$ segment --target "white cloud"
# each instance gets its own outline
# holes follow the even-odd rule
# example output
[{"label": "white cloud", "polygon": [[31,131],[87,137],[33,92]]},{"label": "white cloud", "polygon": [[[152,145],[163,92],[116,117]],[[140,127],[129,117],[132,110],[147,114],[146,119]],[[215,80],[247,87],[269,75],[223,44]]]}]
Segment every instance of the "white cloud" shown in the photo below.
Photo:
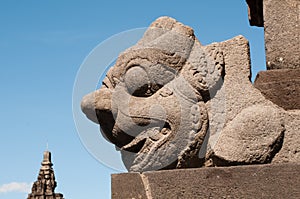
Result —
[{"label": "white cloud", "polygon": [[33,184],[29,183],[25,183],[15,182],[11,182],[13,183],[4,184],[0,186],[0,193],[16,192],[29,193],[31,190],[31,185]]}]

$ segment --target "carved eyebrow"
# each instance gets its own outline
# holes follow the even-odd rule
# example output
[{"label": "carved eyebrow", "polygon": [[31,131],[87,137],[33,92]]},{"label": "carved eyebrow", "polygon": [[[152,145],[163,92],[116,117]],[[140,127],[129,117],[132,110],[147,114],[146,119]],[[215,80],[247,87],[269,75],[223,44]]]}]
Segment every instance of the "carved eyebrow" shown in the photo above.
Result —
[{"label": "carved eyebrow", "polygon": [[120,56],[119,59],[122,59],[123,65],[128,65],[129,62],[136,59],[144,59],[152,63],[160,63],[168,66],[176,70],[180,70],[183,66],[185,63],[187,59],[183,57],[176,53],[171,53],[164,50],[152,48],[143,48],[145,49],[133,50],[128,52]]},{"label": "carved eyebrow", "polygon": [[120,81],[122,80],[122,76],[124,76],[128,69],[134,66],[135,65],[139,65],[137,62],[132,64],[129,63],[137,59],[144,60],[149,61],[149,63],[156,64],[162,64],[167,66],[179,72],[183,67],[186,63],[187,59],[183,57],[176,53],[172,53],[164,51],[164,50],[152,48],[141,48],[143,49],[138,49],[126,51],[124,53],[120,54],[117,60],[115,65],[108,71],[107,76],[111,83],[113,87]]}]

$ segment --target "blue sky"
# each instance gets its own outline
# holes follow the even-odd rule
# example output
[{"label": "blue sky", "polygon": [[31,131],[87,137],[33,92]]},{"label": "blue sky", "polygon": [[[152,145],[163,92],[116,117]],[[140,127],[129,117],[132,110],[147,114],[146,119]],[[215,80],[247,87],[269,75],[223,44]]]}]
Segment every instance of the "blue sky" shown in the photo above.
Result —
[{"label": "blue sky", "polygon": [[[223,41],[239,35],[245,36],[250,41],[252,68],[253,77],[259,71],[265,69],[264,35],[263,29],[249,26],[245,0],[175,1],[168,0],[164,1],[155,0],[151,1],[94,1],[70,0],[32,1],[1,0],[0,5],[0,88],[1,92],[0,131],[0,199],[15,199],[26,198],[26,185],[36,180],[43,154],[47,142],[52,153],[56,178],[58,182],[57,192],[62,192],[66,199],[110,198],[110,175],[122,171],[112,169],[102,164],[90,154],[79,138],[73,117],[72,104],[72,94],[77,72],[85,59],[96,46],[108,38],[118,33],[135,28],[147,27],[152,21],[161,16],[170,16],[185,24],[194,28],[196,35],[202,44]],[[89,124],[97,134],[99,128],[90,122]],[[100,154],[109,154],[112,147],[106,151],[99,151]]]}]

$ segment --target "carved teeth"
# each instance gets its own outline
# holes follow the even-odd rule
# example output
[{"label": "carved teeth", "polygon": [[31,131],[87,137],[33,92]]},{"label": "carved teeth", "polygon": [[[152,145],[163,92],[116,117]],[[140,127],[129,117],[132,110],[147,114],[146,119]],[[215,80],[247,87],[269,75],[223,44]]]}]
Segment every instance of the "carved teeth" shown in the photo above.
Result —
[{"label": "carved teeth", "polygon": [[144,146],[148,139],[146,138],[150,138],[153,141],[157,141],[161,139],[163,136],[164,135],[168,134],[170,130],[166,128],[164,128],[161,130],[159,130],[159,127],[155,127],[153,128],[142,132],[137,136],[129,143],[121,148],[121,150],[124,150],[134,152],[136,153],[146,147]]},{"label": "carved teeth", "polygon": [[171,89],[166,88],[162,88],[160,94],[162,97],[167,97],[173,94],[173,91],[169,90]]},{"label": "carved teeth", "polygon": [[137,137],[128,144],[122,147],[121,150],[136,152],[137,152],[141,149],[139,148],[142,148],[146,139],[145,137]]},{"label": "carved teeth", "polygon": [[165,135],[169,133],[169,129],[165,128],[164,127],[161,131],[162,134]]},{"label": "carved teeth", "polygon": [[153,141],[157,141],[162,138],[162,135],[159,131],[158,133],[150,136],[150,137]]}]

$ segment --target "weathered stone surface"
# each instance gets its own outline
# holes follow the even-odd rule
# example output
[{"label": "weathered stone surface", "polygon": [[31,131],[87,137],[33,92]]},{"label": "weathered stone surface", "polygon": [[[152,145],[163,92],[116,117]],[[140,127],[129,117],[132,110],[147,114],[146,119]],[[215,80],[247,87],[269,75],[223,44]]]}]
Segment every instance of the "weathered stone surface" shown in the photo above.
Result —
[{"label": "weathered stone surface", "polygon": [[[236,37],[234,39],[220,43],[211,44],[205,48],[214,48],[216,47],[222,51],[224,55],[225,69],[225,73],[223,85],[216,93],[213,98],[206,103],[208,110],[210,131],[209,133],[210,137],[208,141],[207,153],[211,158],[207,163],[214,166],[262,163],[267,163],[271,162],[275,155],[280,149],[282,145],[285,129],[285,118],[288,114],[269,101],[262,95],[260,91],[254,88],[250,81],[251,75],[250,69],[249,50],[248,42],[242,37]],[[222,110],[221,114],[212,109]],[[299,138],[296,142],[300,143]]]},{"label": "weathered stone surface", "polygon": [[[296,199],[300,198],[300,174],[299,176],[300,164],[291,164],[258,165],[214,168],[186,169],[162,171],[148,172],[141,174],[136,173],[116,174],[112,174],[112,199],[118,199],[137,198],[160,199],[171,199],[176,198],[180,199],[213,198],[243,198],[248,199],[258,198],[256,199],[267,198],[281,199],[283,198]],[[136,182],[140,182],[142,178],[143,185],[136,185]]]},{"label": "weathered stone surface", "polygon": [[[299,112],[295,109],[300,109],[300,57],[300,37],[299,39],[300,25],[300,0],[268,0],[260,1],[252,0],[247,0],[250,11],[250,24],[258,26],[264,26],[265,32],[267,69],[277,69],[273,70],[263,71],[258,74],[254,83],[255,87],[261,91],[265,98],[271,101],[275,104],[287,110],[295,110],[286,112],[283,117],[285,129],[283,143],[283,145],[278,154],[276,154],[272,161],[274,163],[291,161],[289,162],[295,162],[299,161],[299,128],[300,124],[299,119]],[[260,19],[264,18],[264,24],[259,20],[255,22],[255,19]]]},{"label": "weathered stone surface", "polygon": [[53,165],[51,161],[51,154],[49,151],[45,151],[44,154],[44,158],[42,162],[42,166],[39,172],[38,178],[36,182],[35,181],[32,187],[32,192],[29,194],[27,199],[63,199],[63,194],[57,193],[55,193],[55,189],[57,185],[56,181],[55,180],[54,172],[52,167]]},{"label": "weathered stone surface", "polygon": [[284,127],[284,123],[281,118],[277,109],[271,107],[258,105],[254,105],[244,109],[225,127],[221,133],[216,145],[213,149],[214,154],[213,159],[215,165],[233,165],[246,164],[265,163],[269,163],[277,152],[281,149],[283,141],[285,128]]},{"label": "weathered stone surface", "polygon": [[267,63],[267,69],[295,69],[300,67],[300,38],[299,34],[300,30],[300,19],[299,15],[300,11],[300,1],[298,0],[247,0],[249,8],[249,19],[251,25],[260,26],[264,26],[265,34],[266,57]]},{"label": "weathered stone surface", "polygon": [[82,103],[82,109],[91,120],[95,121],[95,114],[90,114],[95,111],[103,132],[108,139],[121,149],[123,161],[128,170],[133,171],[155,170],[165,168],[180,168],[189,166],[200,166],[201,161],[198,157],[198,153],[202,144],[208,128],[208,121],[205,101],[210,98],[209,93],[223,77],[223,53],[217,49],[205,50],[195,37],[192,29],[168,17],[163,17],[154,21],[141,40],[137,44],[120,55],[115,66],[109,70],[100,90],[85,97]]},{"label": "weathered stone surface", "polygon": [[281,149],[275,156],[272,161],[272,163],[283,163],[292,162],[299,163],[300,161],[300,141],[299,137],[300,131],[300,110],[292,110],[287,112],[284,119],[285,119],[285,126],[286,130],[284,133],[285,135],[283,140],[283,144]]},{"label": "weathered stone surface", "polygon": [[265,29],[265,43],[266,49],[267,69],[295,69],[300,67],[300,15],[299,17],[300,9],[300,0],[263,0],[264,8],[264,17],[265,21],[264,25]]},{"label": "weathered stone surface", "polygon": [[300,109],[300,69],[278,69],[276,70],[262,71],[258,73],[255,80],[254,85],[257,89],[259,89],[266,98],[286,110]]},{"label": "weathered stone surface", "polygon": [[[300,148],[300,136],[297,129],[300,124],[297,118],[300,112],[294,112],[294,117],[290,117],[290,113],[281,109],[263,96],[262,93],[253,86],[250,81],[251,76],[249,54],[249,47],[247,41],[242,37],[238,37],[231,40],[220,43],[211,44],[205,48],[217,47],[224,52],[225,72],[224,82],[221,88],[217,91],[215,95],[207,104],[209,116],[210,136],[208,143],[208,153],[212,157],[208,165],[213,165],[217,166],[262,163],[268,163],[272,161],[276,153],[282,149],[286,147],[297,153],[291,153],[287,150],[281,151],[282,156],[278,156],[278,161],[281,157],[287,161],[296,162],[300,162],[299,156],[298,152]],[[216,114],[216,112],[212,112],[210,103],[217,104],[222,104],[223,101],[223,114]],[[223,126],[219,128],[220,116],[225,118],[223,121]],[[290,118],[294,125],[286,125]],[[222,109],[217,106],[218,110]]]},{"label": "weathered stone surface", "polygon": [[[229,165],[263,163],[270,163],[276,155],[278,163],[281,157],[288,162],[300,162],[298,153],[300,144],[299,135],[296,130],[300,124],[297,119],[299,113],[295,111],[295,117],[291,117],[290,113],[284,110],[265,98],[261,92],[252,85],[251,79],[249,48],[248,42],[244,37],[239,36],[227,41],[206,46],[202,46],[195,37],[192,29],[168,17],[163,17],[155,21],[146,32],[144,36],[137,44],[120,55],[115,66],[109,70],[101,88],[83,98],[82,105],[82,110],[91,120],[99,122],[104,136],[121,150],[123,161],[129,171],[143,171],[163,169],[207,166],[212,165],[216,166]],[[296,151],[293,156],[289,150]],[[292,136],[292,140],[285,136]]]},{"label": "weathered stone surface", "polygon": [[144,184],[141,175],[138,173],[127,173],[122,174],[113,174],[111,180],[111,185],[112,183],[111,190],[111,198],[127,199],[133,199],[131,198],[140,199],[146,199],[147,197],[146,192],[147,186],[146,188]]}]

